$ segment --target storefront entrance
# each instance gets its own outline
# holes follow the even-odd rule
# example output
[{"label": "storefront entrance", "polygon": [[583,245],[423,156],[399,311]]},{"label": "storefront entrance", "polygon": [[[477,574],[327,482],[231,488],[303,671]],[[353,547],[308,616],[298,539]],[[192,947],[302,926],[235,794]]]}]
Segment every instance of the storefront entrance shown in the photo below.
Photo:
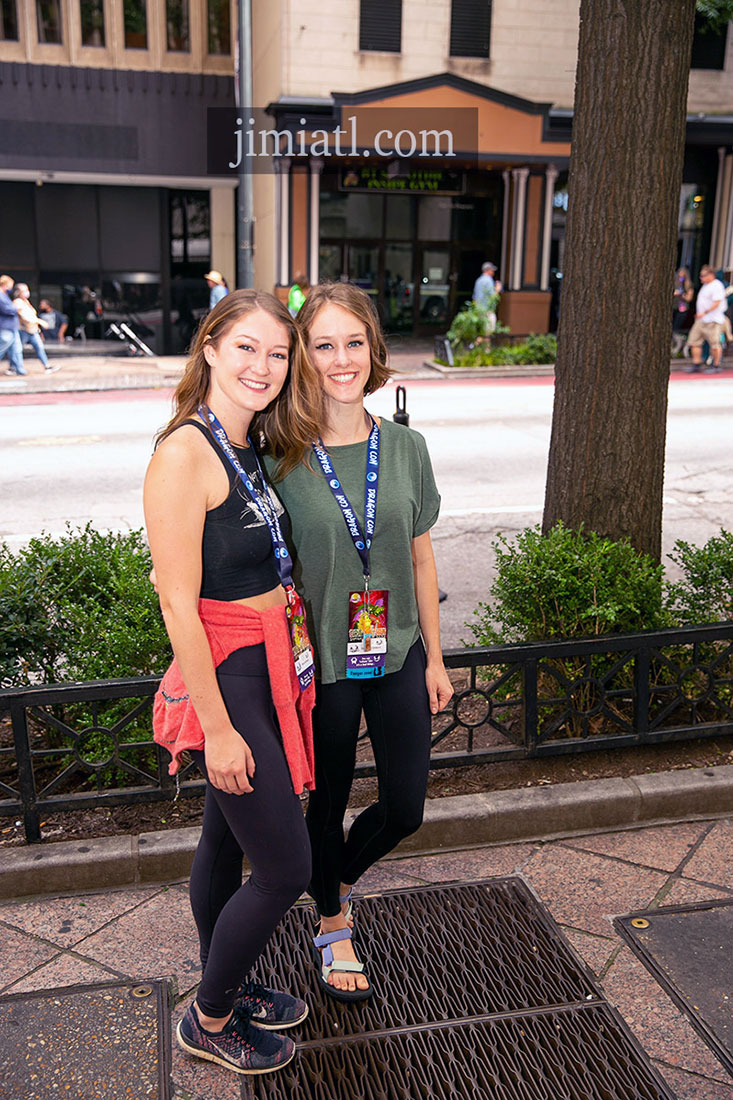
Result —
[{"label": "storefront entrance", "polygon": [[498,174],[468,172],[460,174],[461,194],[384,194],[344,189],[342,176],[325,172],[321,181],[319,275],[322,280],[348,279],[364,289],[373,298],[386,331],[426,335],[444,331],[459,308],[469,299],[483,260],[499,257],[501,240],[501,182]]}]

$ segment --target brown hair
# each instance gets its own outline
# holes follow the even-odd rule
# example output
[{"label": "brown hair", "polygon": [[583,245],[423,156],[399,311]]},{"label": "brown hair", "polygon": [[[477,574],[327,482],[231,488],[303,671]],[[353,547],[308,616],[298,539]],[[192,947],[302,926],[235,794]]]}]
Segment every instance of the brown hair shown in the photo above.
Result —
[{"label": "brown hair", "polygon": [[313,321],[322,307],[328,304],[334,304],[350,312],[365,326],[371,354],[371,371],[364,391],[365,395],[375,392],[388,381],[392,373],[387,364],[387,351],[380,323],[370,297],[366,292],[350,283],[332,282],[319,284],[312,288],[297,316],[297,324],[307,342]]},{"label": "brown hair", "polygon": [[211,371],[204,354],[204,345],[208,342],[217,343],[239,319],[256,310],[263,310],[287,329],[289,340],[289,371],[281,391],[265,410],[255,415],[250,429],[253,440],[280,460],[276,477],[280,479],[302,462],[313,440],[318,438],[323,420],[323,398],[318,376],[306,353],[301,335],[287,309],[273,295],[255,290],[237,290],[224,297],[202,320],[196,333],[183,376],[176,389],[173,401],[174,415],[156,438],[156,446],[188,419],[195,417],[199,405],[207,399],[211,380]]}]

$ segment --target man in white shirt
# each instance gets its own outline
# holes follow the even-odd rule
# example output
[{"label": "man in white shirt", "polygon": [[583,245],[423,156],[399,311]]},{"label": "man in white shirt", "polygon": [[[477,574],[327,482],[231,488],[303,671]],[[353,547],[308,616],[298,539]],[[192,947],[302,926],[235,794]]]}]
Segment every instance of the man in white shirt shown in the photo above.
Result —
[{"label": "man in white shirt", "polygon": [[697,296],[695,320],[688,336],[687,343],[691,350],[693,363],[691,371],[701,371],[702,345],[706,340],[709,344],[713,360],[713,370],[719,370],[722,354],[721,335],[725,318],[724,304],[726,300],[725,287],[715,276],[714,269],[708,265],[704,265],[699,273],[702,286]]}]

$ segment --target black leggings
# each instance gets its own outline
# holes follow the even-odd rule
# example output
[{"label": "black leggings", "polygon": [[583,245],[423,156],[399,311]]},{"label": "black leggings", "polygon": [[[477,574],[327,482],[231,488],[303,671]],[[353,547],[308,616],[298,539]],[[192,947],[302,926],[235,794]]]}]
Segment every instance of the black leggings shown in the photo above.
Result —
[{"label": "black leggings", "polygon": [[[412,646],[401,670],[374,680],[348,679],[317,687],[314,727],[316,789],[310,795],[306,819],[312,847],[313,875],[309,890],[324,917],[339,913],[339,882],[354,884],[367,869],[394,848],[400,840],[417,830],[422,822],[430,755],[431,719],[425,680],[426,658],[421,640]],[[378,800],[359,814],[344,839],[343,823],[354,773],[357,739],[363,707],[378,775]]]},{"label": "black leggings", "polygon": [[[299,798],[294,792],[280,737],[271,694],[264,645],[239,649],[217,668],[217,679],[231,722],[251,747],[256,767],[252,793],[237,795],[224,793],[207,782],[202,833],[194,859],[190,882],[190,900],[199,935],[203,975],[196,1001],[204,1014],[224,1018],[232,1009],[237,988],[264,949],[282,916],[306,889],[311,872],[310,847]],[[250,879],[242,885],[242,853],[246,854],[251,870]],[[203,750],[191,753],[202,773],[206,776]]]}]

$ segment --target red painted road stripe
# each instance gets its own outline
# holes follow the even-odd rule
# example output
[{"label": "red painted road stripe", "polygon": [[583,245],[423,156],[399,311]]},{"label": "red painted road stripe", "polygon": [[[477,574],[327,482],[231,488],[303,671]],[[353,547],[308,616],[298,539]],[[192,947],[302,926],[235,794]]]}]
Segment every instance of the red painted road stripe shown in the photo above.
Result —
[{"label": "red painted road stripe", "polygon": [[[149,389],[126,388],[89,391],[57,391],[44,393],[20,394],[0,394],[0,406],[59,404],[85,404],[126,400],[170,400],[174,389]],[[435,388],[446,385],[446,380],[452,387],[483,386],[498,387],[554,386],[554,376],[544,376],[493,378],[459,378],[447,380],[441,378],[430,379],[424,378],[412,379],[408,376],[398,376],[393,379],[393,383],[413,387]],[[671,373],[670,384],[708,378],[733,379],[733,368],[727,366],[719,374],[713,375],[679,372]]]}]

